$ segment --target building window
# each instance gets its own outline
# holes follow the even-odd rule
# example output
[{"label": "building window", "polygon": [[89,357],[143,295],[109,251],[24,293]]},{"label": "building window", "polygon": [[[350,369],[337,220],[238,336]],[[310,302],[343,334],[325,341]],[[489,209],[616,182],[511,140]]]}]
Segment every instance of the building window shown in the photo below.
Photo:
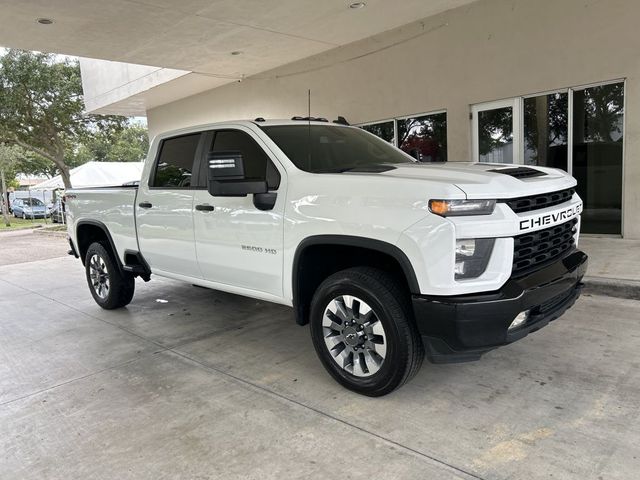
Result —
[{"label": "building window", "polygon": [[477,111],[478,123],[479,161],[490,163],[514,163],[514,135],[513,126],[514,110],[512,106],[498,106],[495,108],[488,108]]},{"label": "building window", "polygon": [[406,118],[397,120],[397,124],[398,138],[397,145],[404,151],[420,161],[425,162],[441,162],[447,160],[447,119],[446,112],[442,112],[426,115]]},{"label": "building window", "polygon": [[361,128],[377,136],[390,143],[395,145],[395,124],[394,120],[390,120],[382,122],[369,124],[360,126]]},{"label": "building window", "polygon": [[573,95],[573,113],[572,172],[578,183],[577,190],[584,203],[582,222],[583,231],[590,233],[605,234],[621,234],[621,228],[624,103],[624,82],[574,90]]},{"label": "building window", "polygon": [[393,144],[420,161],[425,162],[442,162],[447,160],[447,112],[438,112],[423,115],[394,119],[386,121],[362,125],[361,128]]},{"label": "building window", "polygon": [[568,140],[568,92],[524,98],[523,103],[524,133],[523,137],[524,157],[524,165],[531,165],[546,166],[568,170],[567,160],[568,156],[567,146]]},{"label": "building window", "polygon": [[622,181],[624,106],[624,81],[585,87],[577,87],[555,93],[525,97],[520,97],[472,106],[474,159],[482,162],[523,164],[559,168],[571,173],[577,180],[577,191],[584,203],[582,219],[582,231],[586,233],[603,234],[620,234],[622,214]]}]

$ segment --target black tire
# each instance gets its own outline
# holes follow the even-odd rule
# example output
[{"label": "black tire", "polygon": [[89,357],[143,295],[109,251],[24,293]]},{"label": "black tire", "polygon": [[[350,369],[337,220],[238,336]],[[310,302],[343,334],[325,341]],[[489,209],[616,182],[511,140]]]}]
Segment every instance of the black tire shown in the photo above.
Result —
[{"label": "black tire", "polygon": [[[408,294],[392,276],[381,270],[368,267],[355,267],[338,272],[327,278],[317,289],[312,300],[310,315],[310,327],[313,344],[320,359],[326,369],[333,378],[345,387],[355,392],[374,397],[385,395],[400,387],[414,376],[421,366],[424,356],[424,351],[421,339],[416,329],[410,305],[410,298]],[[379,370],[368,376],[357,376],[338,365],[325,342],[325,331],[322,322],[326,310],[333,300],[344,295],[353,296],[369,305],[384,329],[386,353]]]},{"label": "black tire", "polygon": [[[122,272],[119,267],[109,246],[97,242],[90,244],[85,257],[85,269],[87,281],[91,294],[98,305],[104,309],[110,310],[123,307],[129,304],[133,297],[135,289],[135,280],[133,276],[127,272]],[[102,262],[108,275],[108,291],[102,290],[100,295],[92,280],[92,264],[95,268],[95,264],[91,261],[97,257],[101,269]]]}]

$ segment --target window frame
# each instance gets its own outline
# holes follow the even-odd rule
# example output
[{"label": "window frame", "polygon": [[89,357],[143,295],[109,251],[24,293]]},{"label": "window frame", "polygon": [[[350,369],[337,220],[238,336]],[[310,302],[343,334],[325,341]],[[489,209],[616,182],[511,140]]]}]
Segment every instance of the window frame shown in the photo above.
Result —
[{"label": "window frame", "polygon": [[[159,140],[159,144],[156,153],[152,170],[151,169],[148,185],[149,190],[193,190],[198,189],[193,185],[198,179],[198,174],[202,155],[203,141],[206,132],[198,130],[196,131],[183,133],[166,137]],[[155,183],[158,165],[164,144],[167,140],[171,140],[192,135],[199,135],[198,143],[194,155],[191,176],[191,185],[182,187],[178,186],[156,186]]]}]

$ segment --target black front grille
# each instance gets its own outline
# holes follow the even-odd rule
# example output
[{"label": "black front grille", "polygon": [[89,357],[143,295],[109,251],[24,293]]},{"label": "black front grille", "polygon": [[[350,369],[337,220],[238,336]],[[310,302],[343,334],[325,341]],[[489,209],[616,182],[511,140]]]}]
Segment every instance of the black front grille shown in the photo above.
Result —
[{"label": "black front grille", "polygon": [[542,194],[518,198],[503,200],[502,202],[507,203],[512,210],[516,213],[526,212],[534,210],[541,209],[561,204],[571,199],[575,192],[575,188],[571,188],[564,190]]},{"label": "black front grille", "polygon": [[576,230],[577,219],[573,219],[560,225],[514,237],[514,255],[512,271],[512,277],[518,277],[530,273],[551,263],[573,248],[574,244],[574,237]]}]

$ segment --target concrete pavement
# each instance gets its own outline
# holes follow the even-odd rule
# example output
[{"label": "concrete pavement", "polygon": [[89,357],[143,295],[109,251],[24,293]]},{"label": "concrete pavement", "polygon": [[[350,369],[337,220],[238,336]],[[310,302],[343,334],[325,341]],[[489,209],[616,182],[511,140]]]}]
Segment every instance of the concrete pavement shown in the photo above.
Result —
[{"label": "concrete pavement", "polygon": [[589,268],[584,281],[588,292],[603,295],[640,300],[640,241],[606,237],[600,237],[582,236],[580,240],[580,246],[589,256]]},{"label": "concrete pavement", "polygon": [[307,327],[297,327],[288,308],[157,278],[146,284],[138,280],[136,297],[127,309],[103,311],[91,299],[79,261],[67,256],[0,268],[0,478],[120,479],[161,478],[341,478],[630,479],[640,470],[640,321],[640,302],[585,295],[567,315],[520,342],[487,354],[480,362],[456,365],[425,365],[417,377],[394,394],[378,399],[364,398],[341,388],[324,372],[312,348]]},{"label": "concrete pavement", "polygon": [[0,232],[0,266],[7,265],[30,262],[32,261],[65,256],[69,248],[64,236],[60,236],[46,235],[30,229],[24,230],[4,231]]}]

